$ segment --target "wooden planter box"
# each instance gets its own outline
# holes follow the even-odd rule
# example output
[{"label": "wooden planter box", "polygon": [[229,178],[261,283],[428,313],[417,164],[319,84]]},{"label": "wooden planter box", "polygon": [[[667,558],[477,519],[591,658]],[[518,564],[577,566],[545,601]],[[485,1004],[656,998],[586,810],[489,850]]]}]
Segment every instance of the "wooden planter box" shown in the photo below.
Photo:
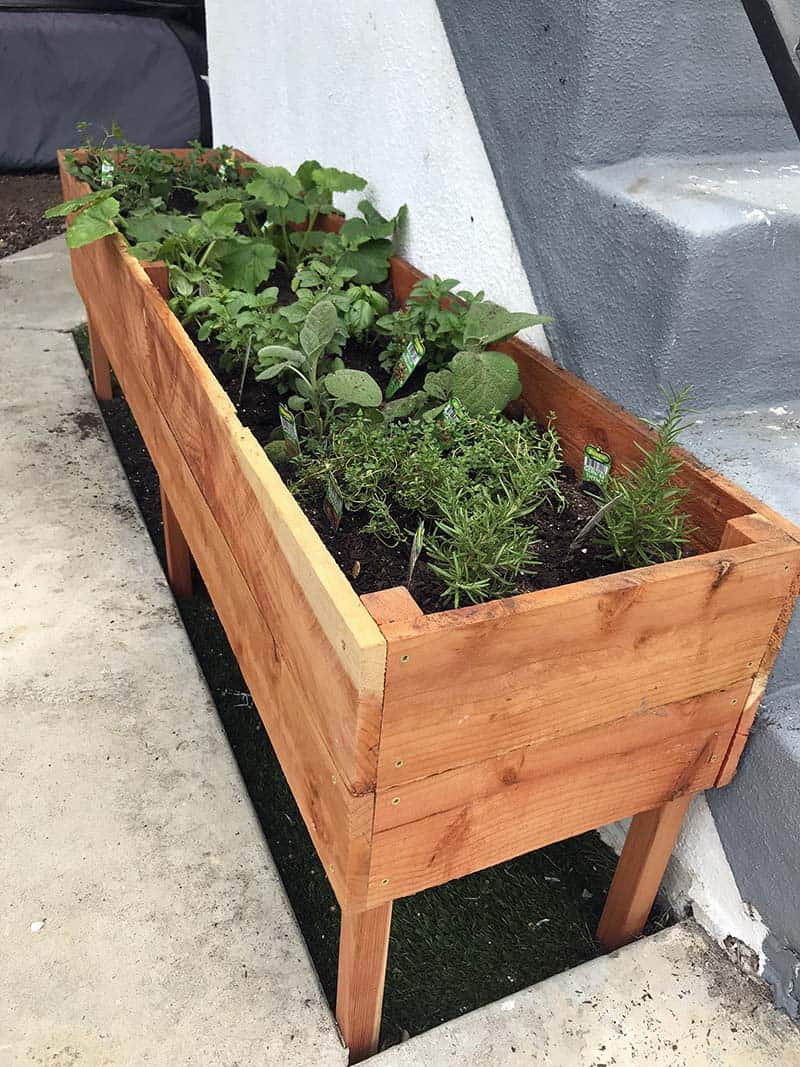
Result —
[{"label": "wooden planter box", "polygon": [[[161,478],[171,582],[178,593],[187,591],[189,550],[203,577],[343,911],[337,1017],[355,1060],[376,1046],[392,901],[626,816],[635,816],[598,932],[611,948],[635,938],[643,927],[692,794],[731,781],[793,606],[800,565],[800,530],[687,454],[679,480],[691,490],[686,507],[697,527],[697,554],[686,559],[427,616],[404,587],[358,597],[158,291],[165,281],[164,265],[141,266],[115,235],[72,253],[74,279],[87,308],[99,387],[107,358],[113,366]],[[579,470],[587,442],[611,452],[616,467],[635,462],[651,434],[643,424],[527,344],[514,339],[503,347],[519,364],[525,412],[542,422],[554,411],[566,462]],[[420,273],[399,257],[391,263],[394,291],[404,300]],[[61,164],[64,195],[72,198],[88,190],[68,175]]]}]

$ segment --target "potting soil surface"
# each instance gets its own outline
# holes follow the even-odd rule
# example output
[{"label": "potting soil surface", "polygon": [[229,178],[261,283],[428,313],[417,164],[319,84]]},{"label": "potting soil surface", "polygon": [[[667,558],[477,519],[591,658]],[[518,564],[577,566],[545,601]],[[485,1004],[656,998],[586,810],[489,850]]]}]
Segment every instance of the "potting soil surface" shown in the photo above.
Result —
[{"label": "potting soil surface", "polygon": [[0,258],[9,255],[63,231],[65,221],[61,218],[47,219],[43,217],[45,210],[62,200],[59,176],[52,172],[37,173],[0,173]]}]

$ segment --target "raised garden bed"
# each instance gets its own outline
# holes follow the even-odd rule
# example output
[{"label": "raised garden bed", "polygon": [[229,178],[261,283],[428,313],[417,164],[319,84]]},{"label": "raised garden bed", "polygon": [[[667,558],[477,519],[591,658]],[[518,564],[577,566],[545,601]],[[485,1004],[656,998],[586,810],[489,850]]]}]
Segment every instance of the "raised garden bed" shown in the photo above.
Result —
[{"label": "raised garden bed", "polygon": [[[371,1052],[377,1039],[392,901],[623,817],[635,816],[601,922],[600,938],[612,948],[641,933],[691,795],[731,780],[791,611],[800,565],[799,532],[768,508],[686,454],[676,480],[690,490],[684,504],[696,527],[692,557],[450,611],[425,614],[404,586],[358,596],[164,300],[166,269],[134,260],[115,234],[72,252],[73,273],[89,317],[97,392],[108,392],[110,360],[162,481],[168,566],[175,593],[187,592],[194,556],[342,909],[337,1018],[355,1060]],[[634,463],[653,438],[642,424],[528,345],[514,339],[501,347],[516,360],[523,388],[521,406],[542,425],[554,411],[566,463],[579,470],[588,443],[611,453],[617,466]],[[403,302],[420,273],[397,257],[390,266],[395,297]],[[65,199],[89,192],[62,167]]]}]

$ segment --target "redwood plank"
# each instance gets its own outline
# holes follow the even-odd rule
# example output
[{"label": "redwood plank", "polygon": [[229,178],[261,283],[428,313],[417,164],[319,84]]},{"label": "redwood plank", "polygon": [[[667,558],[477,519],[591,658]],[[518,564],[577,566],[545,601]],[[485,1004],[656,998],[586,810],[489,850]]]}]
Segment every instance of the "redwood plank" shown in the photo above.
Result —
[{"label": "redwood plank", "polygon": [[339,950],[336,1015],[343,1038],[350,1051],[350,1064],[357,1064],[377,1051],[380,1028],[392,909],[389,902],[365,911],[342,911]]},{"label": "redwood plank", "polygon": [[664,873],[692,796],[687,794],[651,810],[639,813],[633,818],[598,927],[597,938],[609,949],[613,950],[631,942],[642,933],[650,913]]},{"label": "redwood plank", "polygon": [[107,401],[112,399],[111,368],[107,354],[96,328],[93,324],[91,315],[88,315],[88,328],[91,356],[92,379],[95,393],[98,399]]},{"label": "redwood plank", "polygon": [[162,485],[160,485],[160,492],[165,548],[167,577],[174,596],[179,599],[192,596],[191,553],[177,519]]},{"label": "redwood plank", "polygon": [[541,740],[560,737],[652,707],[676,702],[753,677],[800,562],[800,546],[786,539],[714,553],[463,609],[382,625],[389,646],[378,774],[379,790],[424,777]]},{"label": "redwood plank", "polygon": [[734,689],[689,701],[681,706],[657,709],[648,714],[543,745],[520,750],[454,771],[378,793],[367,902],[371,906],[428,888],[713,785],[719,765],[728,748],[741,702],[749,687],[747,679]]}]

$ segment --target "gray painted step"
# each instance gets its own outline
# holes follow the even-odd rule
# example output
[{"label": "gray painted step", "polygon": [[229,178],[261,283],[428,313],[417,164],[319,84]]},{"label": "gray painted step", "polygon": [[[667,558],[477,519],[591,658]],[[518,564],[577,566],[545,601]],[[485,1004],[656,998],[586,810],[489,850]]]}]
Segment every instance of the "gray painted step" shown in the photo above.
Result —
[{"label": "gray painted step", "polygon": [[694,383],[699,404],[719,408],[763,402],[800,393],[800,303],[795,294],[800,238],[800,151],[796,152],[695,160],[641,158],[594,170],[578,170],[580,209],[593,228],[586,241],[596,252],[574,263],[570,284],[573,300],[581,299],[581,314],[573,329],[572,366],[587,379],[634,410],[648,410],[662,386]]}]

